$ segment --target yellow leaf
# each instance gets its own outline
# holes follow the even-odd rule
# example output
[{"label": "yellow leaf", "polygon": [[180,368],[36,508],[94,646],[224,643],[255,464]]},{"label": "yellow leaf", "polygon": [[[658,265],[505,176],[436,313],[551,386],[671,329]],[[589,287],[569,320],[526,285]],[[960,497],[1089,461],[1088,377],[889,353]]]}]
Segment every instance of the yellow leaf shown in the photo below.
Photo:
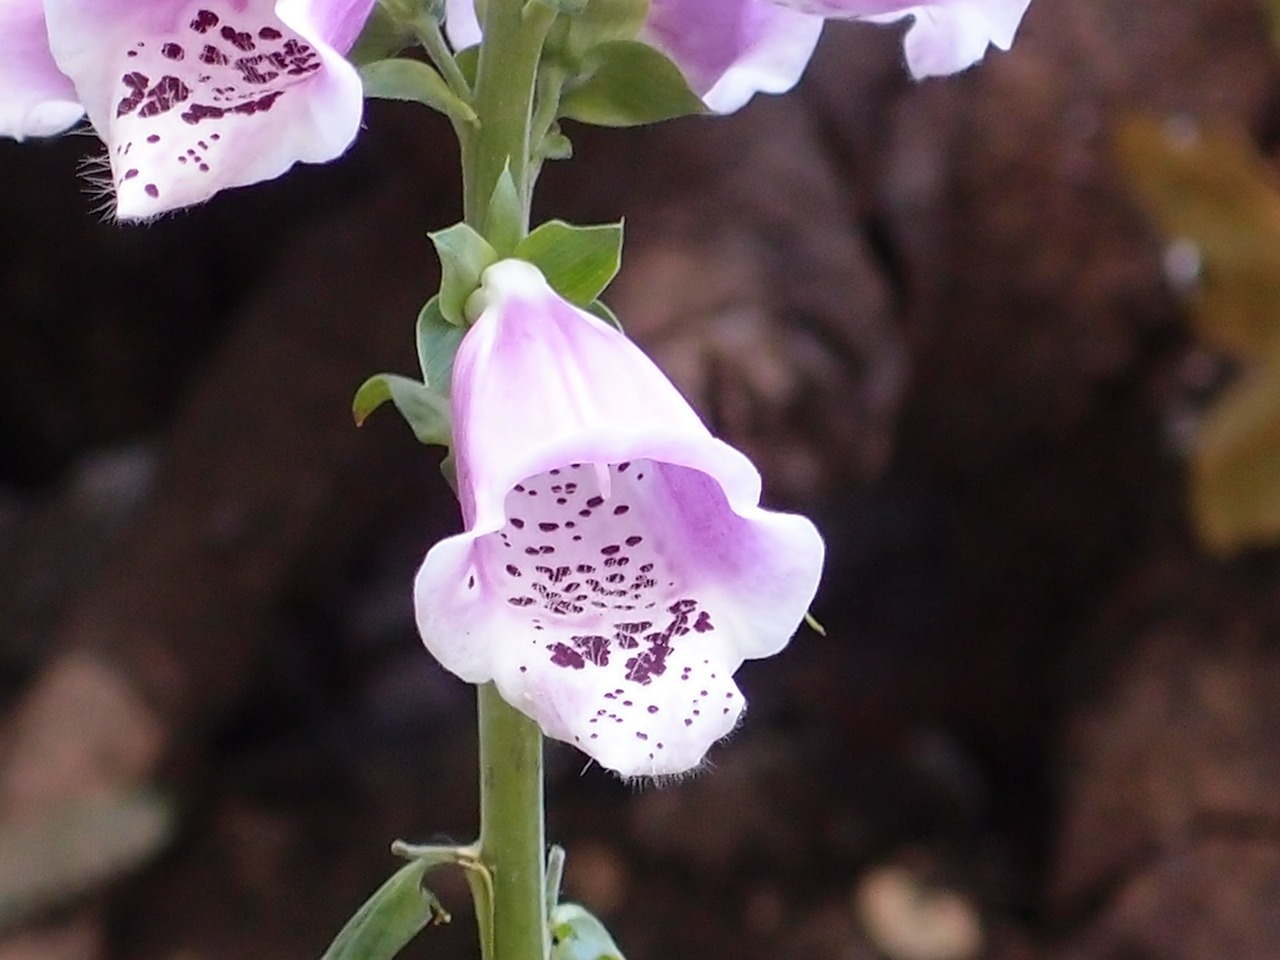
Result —
[{"label": "yellow leaf", "polygon": [[1280,357],[1280,174],[1240,135],[1197,128],[1189,119],[1163,121],[1135,115],[1118,124],[1114,140],[1115,157],[1143,205],[1170,241],[1189,241],[1200,254],[1200,279],[1193,296],[1193,318],[1198,331],[1211,345],[1241,360]]}]

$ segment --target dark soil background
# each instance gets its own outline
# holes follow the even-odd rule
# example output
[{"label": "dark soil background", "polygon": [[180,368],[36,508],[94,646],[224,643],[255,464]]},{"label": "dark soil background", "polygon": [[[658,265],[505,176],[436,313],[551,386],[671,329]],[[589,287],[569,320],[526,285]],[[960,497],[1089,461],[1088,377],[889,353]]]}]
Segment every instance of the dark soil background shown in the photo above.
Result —
[{"label": "dark soil background", "polygon": [[[1185,434],[1224,370],[1192,340],[1161,273],[1161,242],[1131,202],[1107,151],[1111,126],[1129,110],[1235,126],[1270,152],[1280,140],[1280,73],[1264,10],[1248,0],[1035,0],[1015,50],[951,81],[910,82],[894,30],[833,25],[801,89],[731,116],[634,131],[573,130],[578,159],[544,176],[542,213],[585,221],[627,216],[628,262],[608,299],[722,435],[758,459],[771,501],[815,516],[832,554],[816,610],[829,636],[803,632],[783,656],[742,669],[750,714],[703,775],[658,789],[620,783],[558,744],[549,749],[550,832],[569,849],[568,892],[605,916],[631,960],[723,957],[816,960],[1263,960],[1280,957],[1280,563],[1273,550],[1220,561],[1197,549],[1185,514]],[[475,828],[473,695],[424,654],[411,624],[409,580],[426,547],[459,523],[436,462],[389,413],[356,432],[347,413],[352,390],[372,371],[413,369],[412,320],[438,278],[425,233],[457,219],[456,159],[447,126],[403,105],[374,105],[350,155],[140,228],[102,223],[77,169],[100,148],[90,137],[0,147],[0,915],[0,960],[316,958],[346,917],[392,868],[390,839],[470,838]],[[177,811],[162,851],[133,866],[158,841],[126,817],[64,830],[62,807],[145,784],[162,787]],[[437,885],[456,920],[413,946],[410,957],[475,956],[465,888],[446,874]]]}]

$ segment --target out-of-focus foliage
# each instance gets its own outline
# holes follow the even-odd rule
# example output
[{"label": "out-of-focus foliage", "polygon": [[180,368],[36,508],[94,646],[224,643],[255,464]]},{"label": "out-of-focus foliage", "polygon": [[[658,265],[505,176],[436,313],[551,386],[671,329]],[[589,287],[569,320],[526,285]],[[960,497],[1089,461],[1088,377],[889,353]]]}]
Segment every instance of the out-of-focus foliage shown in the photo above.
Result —
[{"label": "out-of-focus foliage", "polygon": [[1198,333],[1213,347],[1240,364],[1240,374],[1202,418],[1191,451],[1191,504],[1196,527],[1207,547],[1226,554],[1248,545],[1280,542],[1280,172],[1240,136],[1200,129],[1184,118],[1166,122],[1134,116],[1120,124],[1115,140],[1117,159],[1141,203],[1155,219],[1170,242],[1172,279],[1190,284],[1191,315]]}]

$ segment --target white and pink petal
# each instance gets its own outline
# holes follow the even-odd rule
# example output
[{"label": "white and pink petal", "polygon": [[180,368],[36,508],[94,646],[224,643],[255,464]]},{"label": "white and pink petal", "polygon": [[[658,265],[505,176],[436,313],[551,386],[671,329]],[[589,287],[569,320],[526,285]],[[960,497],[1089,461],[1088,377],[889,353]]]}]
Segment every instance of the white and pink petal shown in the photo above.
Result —
[{"label": "white and pink petal", "polygon": [[356,137],[364,102],[359,77],[341,55],[368,15],[374,0],[115,0],[45,0],[51,48],[59,69],[73,80],[94,127],[106,143],[120,218],[143,218],[208,199],[219,190],[274,178],[298,162],[325,162],[342,153]]},{"label": "white and pink petal", "polygon": [[42,0],[5,0],[0,5],[0,135],[20,139],[33,136],[48,136],[62,132],[78,121],[84,113],[71,80],[59,70],[50,50]]},{"label": "white and pink petal", "polygon": [[454,366],[455,451],[466,531],[431,548],[415,582],[416,617],[425,643],[444,666],[470,682],[495,681],[507,700],[536,720],[548,735],[575,744],[605,766],[628,776],[680,773],[698,765],[711,745],[734,728],[745,702],[732,677],[744,659],[775,654],[789,641],[816,589],[823,555],[822,540],[808,520],[759,508],[760,477],[745,456],[713,437],[657,367],[622,334],[557,298],[532,266],[510,260],[490,268],[483,281],[488,305],[464,340]]},{"label": "white and pink petal", "polygon": [[981,60],[992,45],[1006,51],[1010,47],[1031,0],[934,0],[927,2],[905,0],[772,0],[798,11],[826,18],[892,22],[908,17],[913,19],[904,43],[909,69],[918,78],[946,75],[962,70]]}]

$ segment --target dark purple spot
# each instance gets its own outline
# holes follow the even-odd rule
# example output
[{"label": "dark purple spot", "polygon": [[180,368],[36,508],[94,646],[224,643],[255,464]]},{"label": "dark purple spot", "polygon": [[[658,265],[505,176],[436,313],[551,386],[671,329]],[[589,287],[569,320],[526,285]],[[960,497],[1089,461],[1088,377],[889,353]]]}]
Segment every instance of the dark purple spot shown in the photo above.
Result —
[{"label": "dark purple spot", "polygon": [[153,199],[159,198],[159,189],[156,184],[152,183],[144,185],[144,190],[145,194]]},{"label": "dark purple spot", "polygon": [[518,518],[512,518],[510,521],[511,525],[517,529],[523,529],[525,525],[524,519]]},{"label": "dark purple spot", "polygon": [[703,633],[715,630],[714,629],[708,612],[704,610],[700,612],[698,617],[694,624],[694,630],[699,633]]},{"label": "dark purple spot", "polygon": [[620,504],[614,508],[613,513],[616,516],[620,516],[629,512],[629,506],[625,504]]},{"label": "dark purple spot", "polygon": [[271,41],[280,39],[283,35],[280,31],[270,26],[263,26],[258,32],[258,37],[263,40]]},{"label": "dark purple spot", "polygon": [[195,17],[189,24],[190,29],[198,33],[204,34],[219,24],[219,17],[211,11],[202,9],[198,11]]},{"label": "dark purple spot", "polygon": [[121,180],[129,180],[135,178],[139,173],[139,169],[133,168],[126,171]]},{"label": "dark purple spot", "polygon": [[625,544],[630,547],[634,547],[638,545],[643,541],[643,537],[638,535],[634,535],[625,539]]},{"label": "dark purple spot", "polygon": [[558,523],[552,522],[540,522],[538,525],[540,531],[549,533],[558,530],[560,526]]},{"label": "dark purple spot", "polygon": [[505,569],[508,574],[513,577],[518,577],[522,576],[521,572],[518,567],[512,564],[508,564]]},{"label": "dark purple spot", "polygon": [[552,654],[550,660],[553,665],[579,670],[585,667],[586,661],[582,654],[563,643],[556,643],[546,647]]},{"label": "dark purple spot", "polygon": [[611,544],[600,549],[600,554],[607,556],[611,556],[620,552],[621,546],[617,544]]},{"label": "dark purple spot", "polygon": [[655,705],[650,705],[647,709],[648,714],[655,714],[659,712],[659,707]]},{"label": "dark purple spot", "polygon": [[534,598],[527,596],[516,597],[508,598],[508,603],[517,607],[528,607],[536,602]]},{"label": "dark purple spot", "polygon": [[162,138],[157,134],[152,134],[147,137],[147,142],[151,144],[158,143]]},{"label": "dark purple spot", "polygon": [[221,66],[228,64],[230,62],[228,57],[217,48],[211,45],[206,44],[202,49],[198,57],[201,62],[208,65]]},{"label": "dark purple spot", "polygon": [[604,498],[601,496],[593,496],[586,501],[586,506],[590,508],[595,508],[601,506],[604,502]]},{"label": "dark purple spot", "polygon": [[648,741],[648,735],[645,733],[637,730],[636,735],[637,739],[644,741]]},{"label": "dark purple spot", "polygon": [[185,50],[181,45],[171,42],[167,42],[161,47],[161,55],[170,60],[179,61],[183,59],[185,55]]},{"label": "dark purple spot", "polygon": [[253,38],[250,33],[238,31],[229,25],[225,25],[220,31],[220,36],[239,50],[245,52],[251,51],[255,49],[255,44]]}]

